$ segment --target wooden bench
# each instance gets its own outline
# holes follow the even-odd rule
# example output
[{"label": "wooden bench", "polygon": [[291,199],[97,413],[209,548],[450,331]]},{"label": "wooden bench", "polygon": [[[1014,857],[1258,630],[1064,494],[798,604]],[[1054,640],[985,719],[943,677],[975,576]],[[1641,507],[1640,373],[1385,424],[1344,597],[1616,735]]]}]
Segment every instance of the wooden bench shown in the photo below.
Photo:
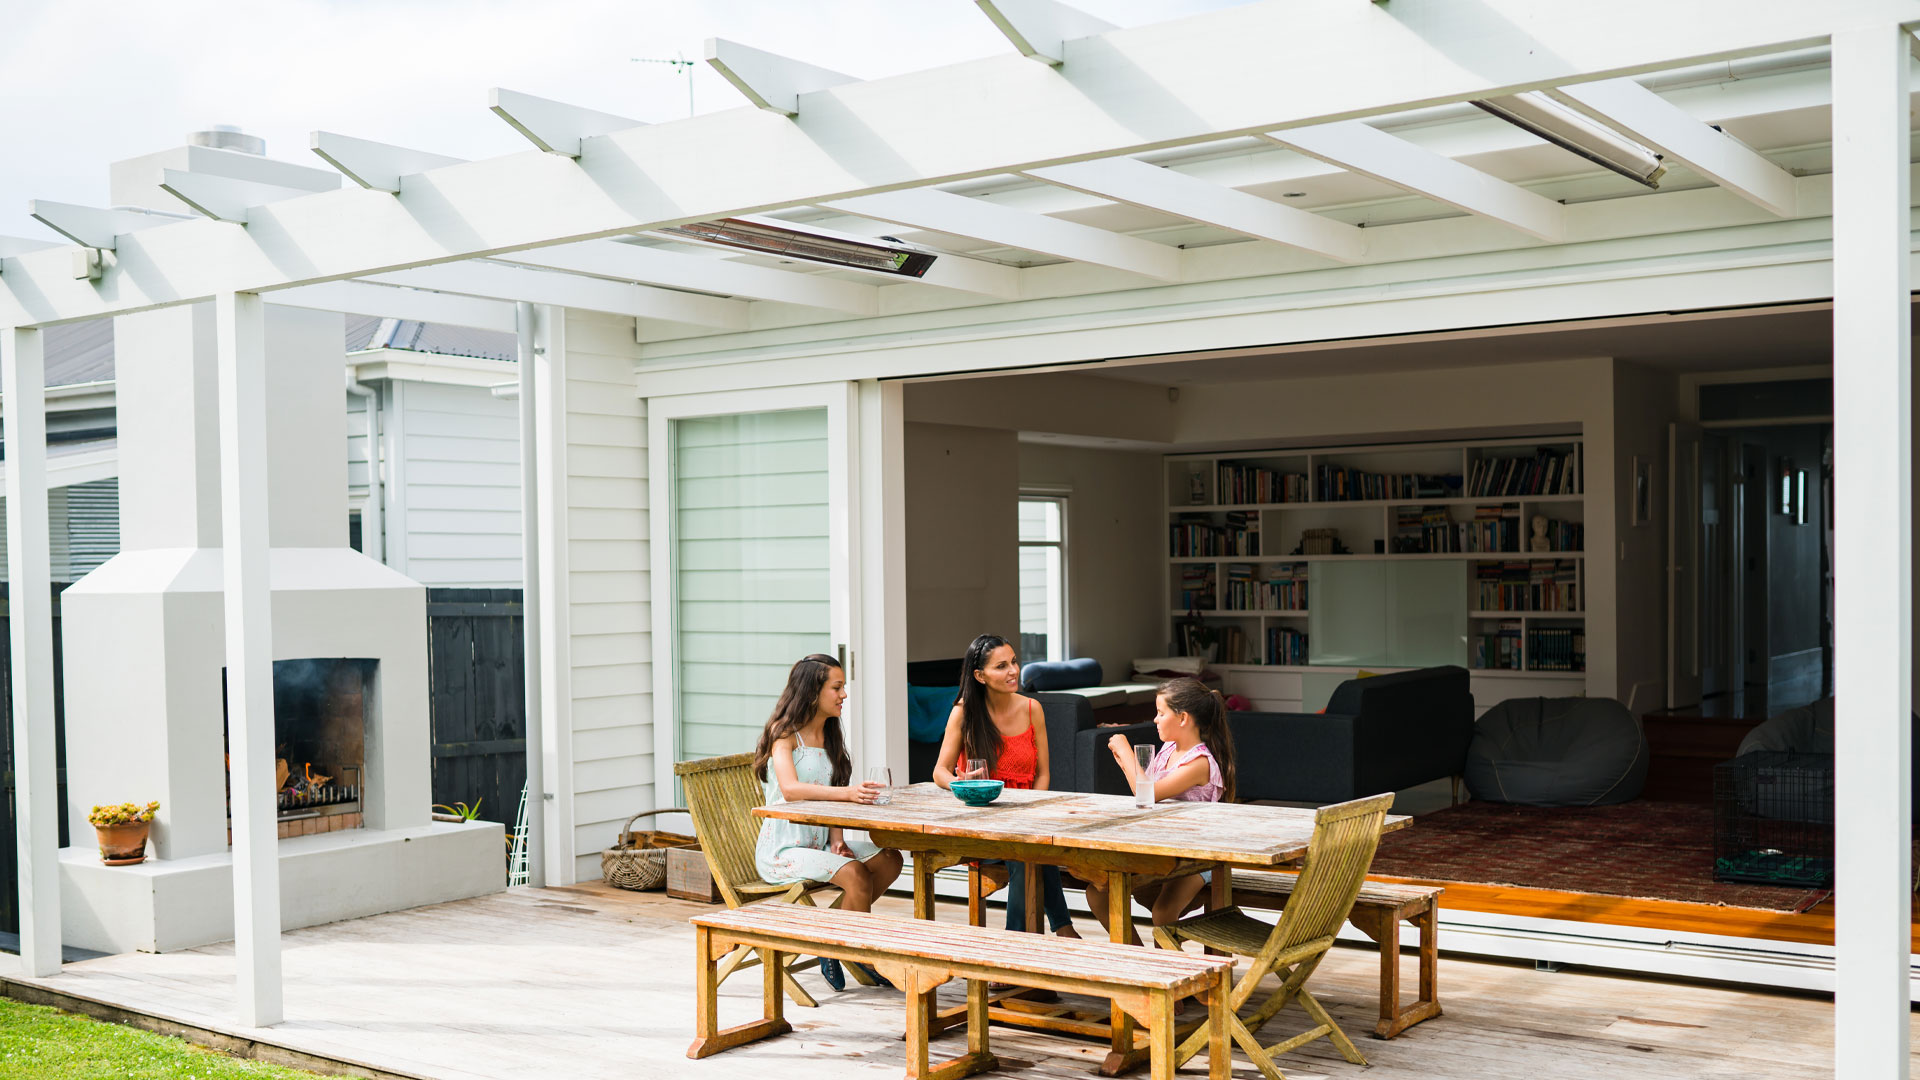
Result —
[{"label": "wooden bench", "polygon": [[[1379,944],[1381,962],[1380,1019],[1374,1031],[1375,1038],[1389,1039],[1416,1023],[1441,1014],[1437,998],[1437,909],[1442,887],[1382,883],[1369,881],[1365,883],[1350,913],[1348,921]],[[1232,871],[1232,902],[1244,908],[1284,909],[1297,881],[1296,873],[1236,870]],[[1415,1001],[1403,1009],[1399,1003],[1399,924],[1404,921],[1419,928],[1418,994]]]},{"label": "wooden bench", "polygon": [[[911,1080],[949,1080],[996,1067],[988,1045],[988,979],[1111,999],[1115,1007],[1136,1018],[1149,1038],[1153,1080],[1173,1080],[1177,1045],[1175,1014],[1179,1001],[1192,996],[1206,1003],[1211,1080],[1230,1078],[1227,1009],[1232,967],[1230,959],[1086,940],[1073,940],[963,925],[789,905],[758,904],[694,917],[698,965],[696,1036],[687,1053],[695,1059],[792,1030],[783,1016],[782,959],[792,954],[828,956],[871,965],[906,994],[907,1077]],[[717,1020],[718,964],[736,948],[759,949],[765,972],[762,1019],[722,1029]],[[940,1064],[928,1063],[936,988],[955,977],[967,980],[968,1053]]]}]

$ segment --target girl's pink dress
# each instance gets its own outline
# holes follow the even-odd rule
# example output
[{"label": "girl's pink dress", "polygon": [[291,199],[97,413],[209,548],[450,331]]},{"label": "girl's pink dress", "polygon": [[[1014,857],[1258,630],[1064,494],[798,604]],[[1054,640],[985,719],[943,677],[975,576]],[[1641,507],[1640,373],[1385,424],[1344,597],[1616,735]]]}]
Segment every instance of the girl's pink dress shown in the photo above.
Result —
[{"label": "girl's pink dress", "polygon": [[1168,801],[1218,802],[1224,794],[1224,784],[1221,771],[1206,743],[1199,743],[1182,755],[1174,742],[1164,742],[1160,747],[1147,770],[1147,778],[1154,780],[1170,773],[1204,755],[1208,763],[1208,780],[1189,789]]}]

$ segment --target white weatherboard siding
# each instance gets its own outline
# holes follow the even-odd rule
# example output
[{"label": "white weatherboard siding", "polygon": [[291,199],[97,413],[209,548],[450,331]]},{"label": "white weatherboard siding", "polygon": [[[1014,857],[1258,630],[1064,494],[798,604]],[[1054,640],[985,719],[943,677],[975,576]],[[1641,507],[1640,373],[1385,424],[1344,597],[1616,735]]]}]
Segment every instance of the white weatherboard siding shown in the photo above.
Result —
[{"label": "white weatherboard siding", "polygon": [[569,310],[565,324],[566,498],[573,836],[577,877],[590,880],[600,876],[598,851],[612,844],[621,825],[635,812],[655,806],[652,717],[651,612],[649,604],[648,461],[645,402],[636,397],[633,320]]},{"label": "white weatherboard siding", "polygon": [[[389,473],[388,563],[426,586],[518,587],[522,584],[517,407],[515,401],[497,398],[486,388],[390,379],[384,389],[385,432],[389,462],[404,461],[404,467]],[[365,497],[365,413],[349,412],[349,485],[354,494]]]},{"label": "white weatherboard siding", "polygon": [[[50,567],[53,582],[69,582],[77,580],[117,553],[119,546],[118,478],[106,479],[48,489]],[[5,551],[0,549],[0,581],[9,581]],[[0,498],[0,529],[5,525],[5,500]]]}]

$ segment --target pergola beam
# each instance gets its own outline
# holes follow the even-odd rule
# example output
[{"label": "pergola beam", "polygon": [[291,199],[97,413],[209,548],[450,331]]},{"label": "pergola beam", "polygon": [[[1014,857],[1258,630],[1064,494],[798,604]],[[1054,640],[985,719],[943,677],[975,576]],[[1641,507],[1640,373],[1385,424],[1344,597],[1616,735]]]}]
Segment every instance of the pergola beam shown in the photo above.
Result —
[{"label": "pergola beam", "polygon": [[489,91],[489,109],[540,150],[575,158],[580,156],[582,139],[642,126],[644,122],[502,88],[494,88]]},{"label": "pergola beam", "polygon": [[715,258],[612,241],[595,241],[541,248],[502,256],[514,262],[644,284],[659,284],[748,299],[782,302],[856,315],[872,315],[878,311],[876,287],[812,274],[733,263]]},{"label": "pergola beam", "polygon": [[1027,176],[1108,199],[1234,231],[1250,237],[1275,241],[1345,262],[1358,262],[1364,255],[1363,231],[1359,227],[1133,159],[1115,158],[1031,170]]},{"label": "pergola beam", "polygon": [[799,114],[799,96],[858,81],[853,77],[723,39],[714,38],[706,41],[705,58],[709,65],[760,109],[786,116]]},{"label": "pergola beam", "polygon": [[321,131],[313,131],[310,137],[312,151],[349,179],[362,187],[396,194],[400,192],[403,177],[463,163],[463,159]]},{"label": "pergola beam", "polygon": [[1266,137],[1308,155],[1467,212],[1496,220],[1544,241],[1559,242],[1564,236],[1564,209],[1558,203],[1356,120],[1271,133]]},{"label": "pergola beam", "polygon": [[1093,36],[1114,29],[1114,25],[1056,0],[974,0],[982,12],[1023,56],[1053,66],[1064,62],[1066,42]]},{"label": "pergola beam", "polygon": [[545,304],[739,331],[748,327],[748,305],[742,301],[481,261],[470,261],[392,272],[363,279],[377,284],[401,286],[503,300]]},{"label": "pergola beam", "polygon": [[310,192],[217,175],[164,168],[161,188],[206,217],[229,222],[245,223],[251,210],[255,207],[284,199],[300,197]]},{"label": "pergola beam", "polygon": [[1594,117],[1666,156],[1674,158],[1724,188],[1779,216],[1791,216],[1797,209],[1795,177],[1744,144],[1696,118],[1631,79],[1615,79],[1558,88],[1550,92],[1551,96]]},{"label": "pergola beam", "polygon": [[[80,246],[105,250],[115,250],[120,236],[139,230],[175,223],[184,219],[126,210],[97,208],[46,200],[31,200],[28,213],[44,225]],[[58,256],[42,256],[50,260]]]},{"label": "pergola beam", "polygon": [[1149,27],[1117,30],[1086,41],[1071,63],[1054,69],[1011,54],[819,91],[831,105],[792,120],[755,110],[735,110],[610,134],[581,162],[530,152],[423,172],[398,197],[350,189],[285,200],[254,211],[244,232],[209,222],[171,224],[126,235],[102,282],[74,281],[64,252],[35,252],[9,258],[0,270],[0,325],[45,325],[201,299],[224,290],[272,289],[926,185],[1375,115],[1813,45],[1826,40],[1835,26],[1920,21],[1920,0],[1832,0],[1826,3],[1636,0],[1542,6],[1532,0],[1483,0],[1474,19],[1450,18],[1441,4],[1354,4],[1348,0],[1267,0]]},{"label": "pergola beam", "polygon": [[883,193],[820,203],[823,208],[901,225],[985,241],[994,244],[1121,270],[1163,280],[1180,279],[1180,251],[1155,242],[1042,215],[1037,215],[939,190],[923,188]]},{"label": "pergola beam", "polygon": [[285,306],[461,326],[510,333],[514,331],[514,314],[511,302],[458,294],[388,286],[359,281],[336,281],[283,289],[270,294],[269,303]]},{"label": "pergola beam", "polygon": [[9,236],[0,236],[0,259],[30,252],[43,250],[63,245],[49,241]]}]

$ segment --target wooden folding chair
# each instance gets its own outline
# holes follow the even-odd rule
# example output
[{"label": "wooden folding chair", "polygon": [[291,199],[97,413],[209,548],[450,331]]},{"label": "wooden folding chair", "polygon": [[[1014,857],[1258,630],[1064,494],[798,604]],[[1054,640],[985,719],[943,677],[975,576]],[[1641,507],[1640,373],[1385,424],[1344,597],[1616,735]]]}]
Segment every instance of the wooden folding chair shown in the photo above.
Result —
[{"label": "wooden folding chair", "polygon": [[[762,820],[752,811],[765,803],[764,788],[752,771],[753,754],[744,753],[677,763],[674,768],[682,784],[686,800],[709,870],[728,908],[769,901],[816,906],[812,893],[824,888],[835,888],[830,883],[809,881],[775,884],[760,879],[755,863],[755,851]],[[782,980],[788,994],[800,1005],[813,1008],[818,1004],[793,977],[794,972],[818,966],[817,956],[790,963]],[[718,966],[717,979],[722,982],[737,969],[759,965],[758,952],[743,947],[730,954]],[[871,981],[859,967],[850,965],[847,970],[861,983]],[[837,896],[828,907],[837,909],[844,896]]]},{"label": "wooden folding chair", "polygon": [[[1367,1060],[1304,985],[1333,944],[1358,895],[1376,848],[1380,829],[1394,796],[1386,794],[1324,807],[1317,812],[1315,828],[1295,890],[1277,924],[1270,925],[1233,906],[1154,929],[1158,946],[1177,950],[1188,940],[1221,952],[1252,958],[1249,969],[1235,977],[1228,1019],[1231,1035],[1268,1080],[1285,1080],[1272,1058],[1324,1036],[1330,1039],[1348,1062],[1365,1066]],[[1262,1046],[1255,1033],[1289,1002],[1297,1000],[1317,1026],[1279,1043]],[[1280,986],[1243,1019],[1239,1013],[1268,973],[1278,975]],[[1204,1033],[1197,1032],[1180,1045],[1175,1062],[1185,1062],[1205,1044]]]}]

